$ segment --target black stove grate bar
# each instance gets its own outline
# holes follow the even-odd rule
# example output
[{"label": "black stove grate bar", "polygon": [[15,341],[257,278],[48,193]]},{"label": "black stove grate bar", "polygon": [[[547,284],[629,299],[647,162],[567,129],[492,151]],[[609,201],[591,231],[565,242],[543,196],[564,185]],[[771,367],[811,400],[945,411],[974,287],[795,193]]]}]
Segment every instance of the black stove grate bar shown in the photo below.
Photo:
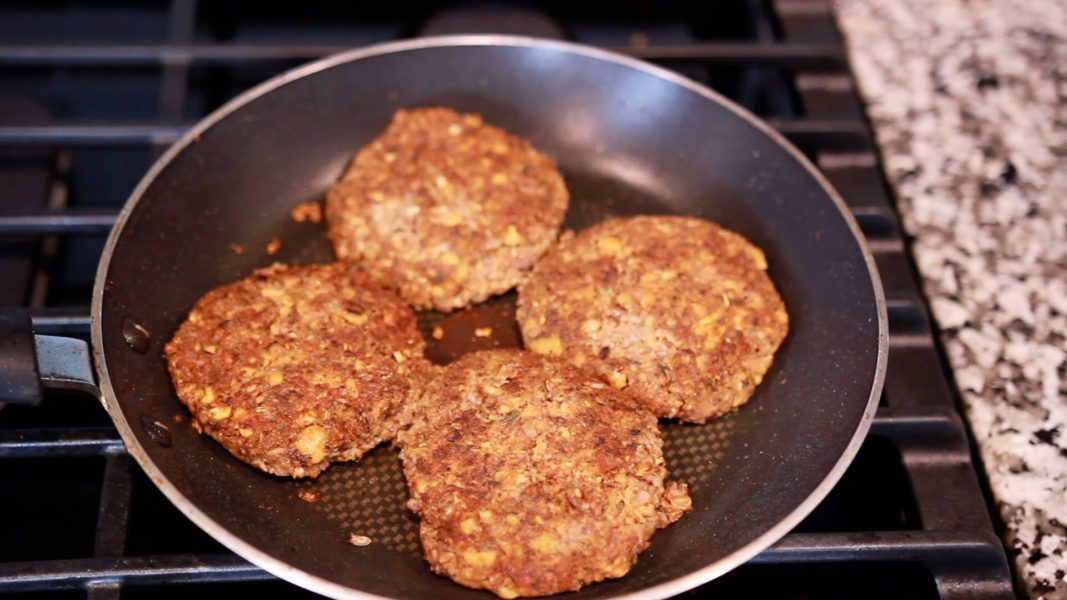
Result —
[{"label": "black stove grate bar", "polygon": [[114,224],[118,213],[115,209],[72,209],[60,211],[41,211],[33,212],[25,211],[0,213],[0,235],[106,235]]},{"label": "black stove grate bar", "polygon": [[112,147],[152,145],[157,146],[168,146],[178,140],[188,127],[187,125],[151,123],[76,124],[20,125],[0,126],[0,146],[101,146]]},{"label": "black stove grate bar", "polygon": [[[891,348],[898,347],[929,346],[933,343],[930,337],[926,312],[919,302],[919,298],[909,295],[906,290],[887,289],[887,310],[891,335],[889,343]],[[91,324],[88,307],[54,307],[29,309],[36,334],[56,334],[89,335]],[[59,234],[65,232],[49,230],[49,234]]]},{"label": "black stove grate bar", "polygon": [[[919,562],[932,572],[943,598],[999,598],[1010,592],[1010,583],[997,584],[995,577],[1002,558],[995,550],[996,539],[990,531],[920,531],[916,532],[888,532],[789,534],[774,546],[753,559],[753,564],[844,563],[879,561]],[[134,586],[138,585],[272,580],[273,576],[232,554],[187,554],[140,557],[106,557],[0,564],[0,585],[12,591],[32,591],[86,588],[105,583]],[[989,572],[980,581],[974,582],[974,570]]]},{"label": "black stove grate bar", "polygon": [[94,555],[100,557],[121,557],[126,550],[133,490],[133,461],[119,452],[113,452],[107,457],[103,478],[103,483],[97,517],[94,547]]},{"label": "black stove grate bar", "polygon": [[[873,420],[871,434],[897,441],[905,461],[947,464],[966,464],[970,458],[966,446],[959,444],[963,430],[958,418],[949,411],[934,409],[912,409],[901,415],[889,408],[882,408]],[[0,458],[74,457],[125,454],[126,450],[115,429],[106,427],[29,429],[6,431],[0,430]]]},{"label": "black stove grate bar", "polygon": [[916,532],[869,532],[845,534],[790,534],[774,546],[753,559],[753,564],[759,564],[888,561],[906,560],[920,563],[930,571],[934,578],[940,597],[944,600],[978,600],[1010,597],[1012,593],[1011,582],[1003,576],[1003,557],[998,538],[989,530],[963,530],[935,531]]},{"label": "black stove grate bar", "polygon": [[[52,210],[0,212],[0,235],[40,236],[59,235],[108,235],[118,216],[118,209],[69,209],[67,210]],[[893,218],[889,210],[878,208],[853,209],[853,215],[865,233],[868,241],[877,240],[879,232],[886,230],[886,222]]]},{"label": "black stove grate bar", "polygon": [[111,427],[84,427],[80,428],[64,428],[0,430],[0,458],[29,458],[95,456],[127,453],[125,448],[115,429]]},{"label": "black stove grate bar", "polygon": [[233,554],[184,554],[125,557],[100,557],[46,561],[0,563],[0,586],[6,591],[35,591],[86,588],[102,583],[115,583],[131,585],[249,581],[273,579],[275,577]]},{"label": "black stove grate bar", "polygon": [[[337,45],[232,45],[205,44],[201,45],[124,45],[115,46],[91,45],[52,46],[18,45],[0,46],[0,66],[65,67],[197,66],[247,66],[252,63],[273,62],[302,62],[349,50],[353,46]],[[635,46],[611,46],[604,49],[647,60],[662,61],[688,61],[780,67],[816,72],[841,68],[845,63],[840,48],[831,44],[807,43],[708,43]]]},{"label": "black stove grate bar", "polygon": [[[181,124],[150,122],[119,123],[16,125],[0,126],[0,146],[141,146],[145,145],[166,146],[178,140],[188,130],[189,124]],[[865,125],[862,121],[854,119],[815,119],[799,117],[788,119],[774,119],[767,121],[776,129],[801,147],[813,146],[821,150],[857,149],[869,146],[869,136]]]}]

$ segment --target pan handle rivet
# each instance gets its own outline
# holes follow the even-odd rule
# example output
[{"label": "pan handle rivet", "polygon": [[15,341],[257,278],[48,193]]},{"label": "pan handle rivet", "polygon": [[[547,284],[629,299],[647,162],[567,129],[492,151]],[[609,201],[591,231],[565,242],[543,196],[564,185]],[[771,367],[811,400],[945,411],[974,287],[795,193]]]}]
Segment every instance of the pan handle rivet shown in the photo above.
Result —
[{"label": "pan handle rivet", "polygon": [[172,438],[168,427],[157,419],[144,415],[140,420],[145,432],[152,441],[165,448],[172,447]]},{"label": "pan handle rivet", "polygon": [[142,354],[146,353],[149,349],[151,340],[149,331],[146,328],[129,317],[125,317],[122,322],[122,334],[127,344],[135,351]]}]

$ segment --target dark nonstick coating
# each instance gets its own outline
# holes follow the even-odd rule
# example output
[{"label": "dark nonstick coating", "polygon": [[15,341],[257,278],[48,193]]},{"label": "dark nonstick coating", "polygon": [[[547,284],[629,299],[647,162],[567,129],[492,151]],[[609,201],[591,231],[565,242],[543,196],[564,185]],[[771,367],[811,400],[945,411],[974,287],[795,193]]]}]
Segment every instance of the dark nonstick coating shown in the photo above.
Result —
[{"label": "dark nonstick coating", "polygon": [[[573,195],[567,226],[580,228],[614,214],[675,213],[706,217],[740,232],[764,249],[791,316],[791,331],[755,398],[736,413],[706,426],[666,425],[667,455],[673,476],[690,481],[696,510],[656,536],[628,577],[588,587],[574,596],[600,597],[630,593],[659,597],[691,588],[741,563],[788,531],[825,495],[857,449],[875,407],[884,368],[885,312],[877,276],[844,206],[810,166],[779,137],[706,90],[655,67],[574,45],[500,36],[426,39],[353,52],[304,67],[257,88],[216,113],[168,153],[138,187],[114,230],[99,273],[94,306],[94,349],[106,403],[132,452],[160,488],[195,522],[235,551],[295,583],[332,595],[373,594],[400,597],[486,597],[432,574],[419,555],[414,518],[402,506],[406,493],[393,450],[381,448],[363,462],[330,468],[320,480],[299,482],[270,477],[237,461],[212,440],[193,431],[168,379],[162,348],[196,299],[208,290],[274,261],[313,262],[333,259],[321,225],[293,222],[288,211],[300,201],[321,197],[359,146],[381,131],[396,108],[437,104],[482,113],[488,121],[527,138],[557,160]],[[132,320],[152,333],[148,352],[137,352],[123,337]],[[375,542],[359,549],[346,543],[349,532],[370,536]],[[272,258],[263,250],[275,236],[282,241],[281,252]],[[317,503],[297,498],[303,490],[315,490]]]}]

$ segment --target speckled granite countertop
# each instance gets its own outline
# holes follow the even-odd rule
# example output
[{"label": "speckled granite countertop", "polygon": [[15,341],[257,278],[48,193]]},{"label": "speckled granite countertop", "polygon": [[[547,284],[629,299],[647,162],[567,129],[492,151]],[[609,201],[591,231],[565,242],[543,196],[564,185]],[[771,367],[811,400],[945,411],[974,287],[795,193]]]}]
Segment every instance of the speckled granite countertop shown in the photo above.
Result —
[{"label": "speckled granite countertop", "polygon": [[1067,600],[1067,360],[1067,2],[1056,0],[841,0],[835,2],[857,80],[867,103],[907,231],[915,238],[913,249],[998,506],[1007,526],[1006,541],[1024,586],[1034,598]]}]

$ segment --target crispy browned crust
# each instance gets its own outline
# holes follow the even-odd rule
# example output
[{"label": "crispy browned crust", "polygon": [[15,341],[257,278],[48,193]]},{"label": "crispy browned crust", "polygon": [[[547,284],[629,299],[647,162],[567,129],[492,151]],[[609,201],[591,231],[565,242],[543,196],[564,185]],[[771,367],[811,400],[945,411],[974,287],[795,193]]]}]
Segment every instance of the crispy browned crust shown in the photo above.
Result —
[{"label": "crispy browned crust", "polygon": [[411,426],[397,435],[412,498],[408,504],[421,518],[421,541],[431,568],[466,586],[488,589],[505,598],[551,594],[580,588],[585,584],[626,574],[657,528],[671,523],[692,507],[684,484],[664,484],[665,469],[656,417],[645,411],[620,408],[622,393],[563,361],[515,350],[495,350],[470,354],[442,369],[418,400],[409,404]]},{"label": "crispy browned crust", "polygon": [[615,387],[630,389],[654,414],[701,423],[732,410],[747,401],[762,380],[788,330],[788,317],[784,304],[766,272],[767,264],[762,252],[741,236],[697,217],[641,216],[608,220],[572,236],[567,235],[543,257],[519,291],[518,318],[527,347],[536,352],[559,355],[596,370]]},{"label": "crispy browned crust", "polygon": [[447,311],[481,301],[516,286],[527,274],[536,260],[556,237],[568,204],[568,192],[553,160],[535,149],[529,142],[483,122],[479,114],[460,114],[446,107],[398,110],[387,130],[358,152],[345,176],[328,191],[326,206],[328,232],[339,257],[360,262],[377,280],[398,290],[402,297],[416,307]]},{"label": "crispy browned crust", "polygon": [[365,276],[344,263],[298,267],[275,264],[239,281],[213,289],[200,299],[164,350],[179,399],[191,409],[194,426],[214,438],[238,458],[271,474],[298,477],[315,476],[334,461],[353,460],[396,433],[400,406],[423,369],[423,345],[412,311],[400,298],[371,284]]}]

